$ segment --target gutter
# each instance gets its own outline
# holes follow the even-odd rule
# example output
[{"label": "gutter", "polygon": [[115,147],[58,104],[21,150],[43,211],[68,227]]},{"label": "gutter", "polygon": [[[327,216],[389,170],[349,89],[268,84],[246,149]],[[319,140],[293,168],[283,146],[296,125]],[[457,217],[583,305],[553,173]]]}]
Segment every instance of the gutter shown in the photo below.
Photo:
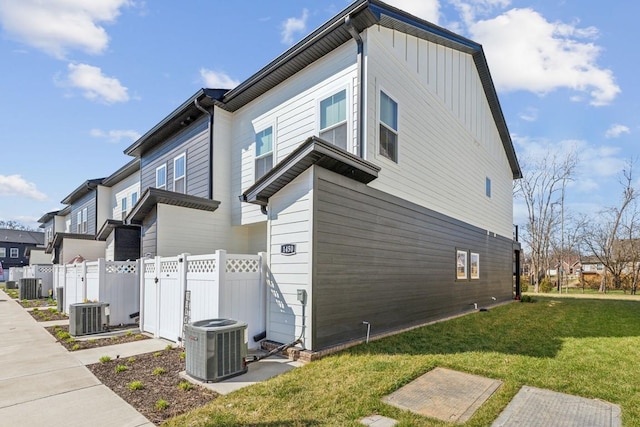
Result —
[{"label": "gutter", "polygon": [[360,158],[364,159],[366,150],[364,146],[365,128],[364,124],[365,118],[365,79],[364,54],[364,43],[359,33],[353,25],[350,15],[347,15],[344,20],[344,24],[349,33],[355,41],[357,45],[357,59],[359,75],[358,90],[358,134],[357,138],[358,154]]},{"label": "gutter", "polygon": [[197,96],[194,100],[194,105],[201,111],[209,115],[209,127],[208,131],[209,137],[209,157],[208,161],[209,169],[209,183],[208,198],[213,200],[213,186],[214,182],[213,175],[213,167],[214,155],[213,151],[214,147],[213,136],[213,127],[214,121],[213,106],[208,110],[201,106],[198,101]]}]

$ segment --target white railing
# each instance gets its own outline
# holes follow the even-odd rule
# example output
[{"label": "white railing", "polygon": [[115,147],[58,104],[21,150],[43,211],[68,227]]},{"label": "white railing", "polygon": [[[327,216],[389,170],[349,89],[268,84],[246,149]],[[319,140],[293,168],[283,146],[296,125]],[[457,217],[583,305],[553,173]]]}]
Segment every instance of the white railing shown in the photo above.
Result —
[{"label": "white railing", "polygon": [[[143,260],[140,290],[141,312],[140,326],[143,331],[177,342],[181,341],[184,323],[215,318],[228,318],[248,323],[249,348],[257,345],[251,338],[264,331],[266,326],[266,296],[264,255],[246,255],[228,254],[222,249],[213,254],[203,255],[191,255],[185,254],[175,257],[157,257]],[[188,297],[188,302],[185,313],[185,302]]]}]

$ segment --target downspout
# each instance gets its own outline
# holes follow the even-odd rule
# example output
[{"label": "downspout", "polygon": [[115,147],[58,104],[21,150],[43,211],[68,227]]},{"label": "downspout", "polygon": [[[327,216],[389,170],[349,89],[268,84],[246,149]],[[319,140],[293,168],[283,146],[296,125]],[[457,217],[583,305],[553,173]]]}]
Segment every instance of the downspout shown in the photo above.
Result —
[{"label": "downspout", "polygon": [[358,111],[359,115],[358,122],[358,138],[357,142],[358,146],[358,154],[360,158],[364,159],[365,155],[364,139],[365,135],[365,129],[364,125],[365,117],[365,74],[363,41],[359,33],[354,26],[350,16],[346,16],[344,24],[352,38],[356,41],[357,49],[359,78],[358,91]]},{"label": "downspout", "polygon": [[208,198],[213,201],[213,187],[214,183],[213,174],[214,149],[213,136],[213,128],[214,120],[213,107],[209,111],[200,105],[196,97],[194,100],[194,105],[201,111],[209,115],[209,123],[208,127],[209,141],[209,157],[208,161],[209,167],[209,185]]}]

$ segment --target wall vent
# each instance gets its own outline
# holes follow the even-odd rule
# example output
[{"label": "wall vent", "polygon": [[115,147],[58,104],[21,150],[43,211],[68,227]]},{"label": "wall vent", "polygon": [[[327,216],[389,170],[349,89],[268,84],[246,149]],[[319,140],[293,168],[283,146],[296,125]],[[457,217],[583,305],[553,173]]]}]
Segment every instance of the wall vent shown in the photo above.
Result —
[{"label": "wall vent", "polygon": [[109,303],[78,303],[70,305],[69,320],[69,331],[70,335],[75,336],[100,333],[106,330],[109,325]]}]

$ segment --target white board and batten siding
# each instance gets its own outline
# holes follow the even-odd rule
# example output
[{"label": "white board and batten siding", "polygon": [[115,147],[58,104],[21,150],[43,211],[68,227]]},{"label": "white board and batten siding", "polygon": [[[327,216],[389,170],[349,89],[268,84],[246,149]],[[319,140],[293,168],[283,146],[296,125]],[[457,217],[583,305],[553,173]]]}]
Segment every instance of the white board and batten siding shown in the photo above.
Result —
[{"label": "white board and batten siding", "polygon": [[[253,101],[234,113],[232,137],[231,167],[235,171],[232,177],[232,187],[238,189],[240,194],[255,182],[255,134],[271,126],[273,130],[273,165],[277,163],[289,154],[309,137],[319,134],[319,107],[320,101],[344,89],[347,89],[347,119],[353,121],[349,127],[349,140],[353,141],[357,106],[354,83],[357,78],[355,44],[347,43]],[[260,212],[259,207],[233,200],[233,223],[243,225],[266,221],[266,217]]]},{"label": "white board and batten siding", "polygon": [[[297,298],[297,291],[302,288],[307,294],[307,303],[304,311],[306,326],[304,340],[305,347],[312,348],[310,341],[312,296],[311,282],[312,278],[311,248],[312,242],[312,211],[313,168],[310,168],[295,179],[279,192],[270,198],[268,231],[269,249],[269,273],[267,277],[268,300],[267,315],[267,337],[271,340],[284,343],[290,342],[302,334],[303,307]],[[293,256],[280,254],[282,244],[296,244],[296,252]]]},{"label": "white board and batten siding", "polygon": [[[367,159],[383,167],[378,179],[369,184],[373,187],[503,236],[510,237],[512,232],[512,172],[472,57],[468,54],[386,28],[374,26],[367,31],[368,130],[367,137]],[[398,164],[378,154],[379,92],[384,92],[398,103]],[[485,195],[486,177],[492,181],[492,193],[490,198]]]}]

